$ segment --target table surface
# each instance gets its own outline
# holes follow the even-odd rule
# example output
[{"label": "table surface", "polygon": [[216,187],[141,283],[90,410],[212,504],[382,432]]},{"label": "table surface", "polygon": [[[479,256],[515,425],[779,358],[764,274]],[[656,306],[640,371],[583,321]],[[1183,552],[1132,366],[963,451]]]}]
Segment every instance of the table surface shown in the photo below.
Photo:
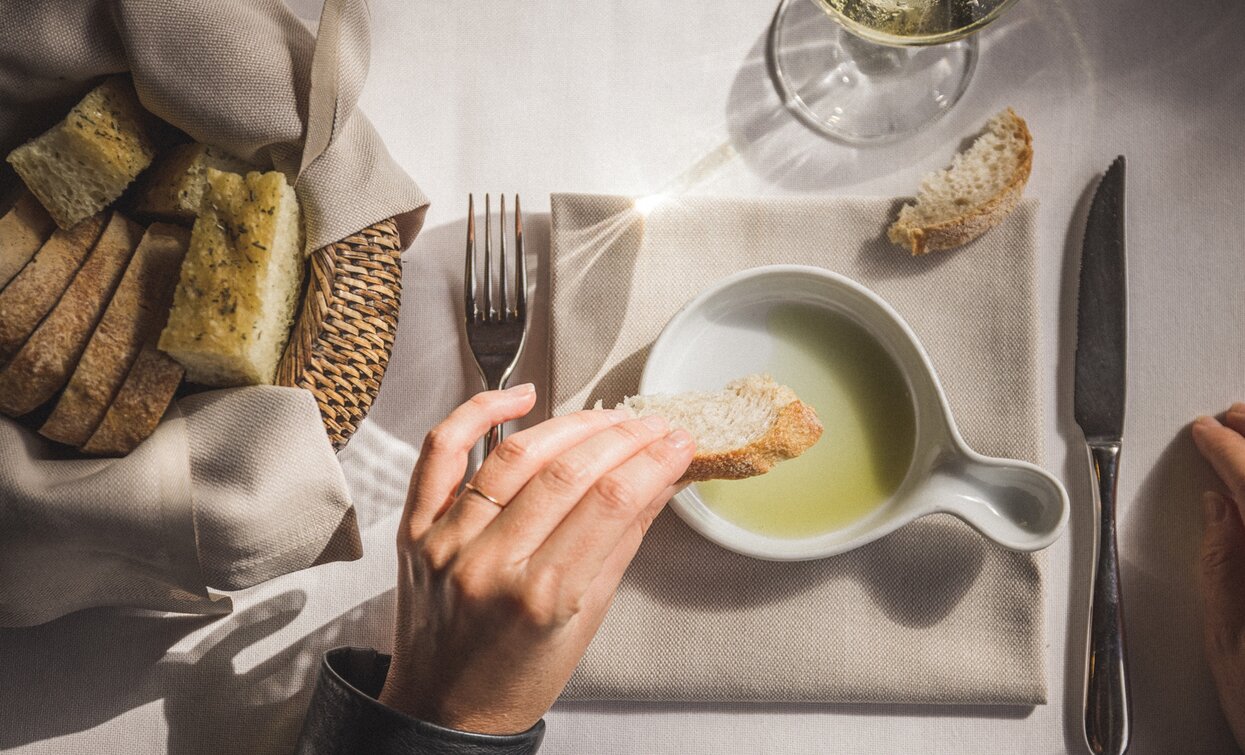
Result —
[{"label": "table surface", "polygon": [[[1041,354],[1048,466],[1066,481],[1074,504],[1067,535],[1049,550],[1048,637],[1049,704],[1030,709],[896,706],[581,704],[558,706],[548,717],[547,753],[1032,753],[1083,752],[1080,712],[1093,521],[1087,467],[1070,406],[1077,254],[1090,189],[1115,154],[1129,156],[1129,382],[1119,525],[1135,718],[1133,754],[1232,752],[1202,653],[1194,569],[1200,530],[1199,493],[1215,482],[1192,448],[1185,423],[1245,395],[1242,373],[1245,275],[1239,252],[1245,224],[1238,202],[1245,166],[1239,135],[1245,111],[1245,5],[1232,0],[1024,1],[981,36],[981,62],[965,97],[948,116],[916,137],[889,146],[857,149],[830,142],[799,125],[781,107],[764,66],[764,38],[775,3],[745,0],[674,4],[652,0],[439,3],[372,0],[372,67],[361,102],[395,156],[434,200],[425,229],[405,258],[403,317],[393,361],[372,415],[340,457],[359,511],[366,554],[361,561],[320,567],[235,594],[235,614],[218,622],[88,611],[43,627],[0,634],[0,750],[29,753],[287,752],[300,724],[310,677],[324,648],[339,644],[386,646],[393,605],[393,537],[409,472],[424,432],[475,387],[454,319],[468,192],[520,192],[528,216],[528,242],[542,258],[536,290],[545,292],[549,192],[859,195],[910,195],[923,173],[943,167],[965,137],[1006,104],[1029,119],[1037,156],[1027,195],[1040,199]],[[538,321],[518,377],[540,381],[544,375],[543,323]],[[289,0],[299,15],[314,22],[318,0]]]}]

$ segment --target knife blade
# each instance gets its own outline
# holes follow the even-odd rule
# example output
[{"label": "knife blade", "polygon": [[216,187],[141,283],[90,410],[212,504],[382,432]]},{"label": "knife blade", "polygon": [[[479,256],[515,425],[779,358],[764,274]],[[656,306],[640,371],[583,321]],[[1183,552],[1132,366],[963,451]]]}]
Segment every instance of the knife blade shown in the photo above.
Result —
[{"label": "knife blade", "polygon": [[1131,733],[1131,699],[1129,689],[1122,600],[1115,529],[1116,495],[1124,416],[1126,377],[1127,289],[1125,258],[1124,217],[1125,160],[1122,155],[1115,160],[1101,180],[1092,200],[1083,242],[1078,299],[1077,341],[1074,382],[1074,417],[1084,433],[1096,486],[1094,498],[1098,531],[1095,552],[1088,641],[1084,715],[1084,734],[1091,753],[1121,755],[1127,751]]},{"label": "knife blade", "polygon": [[1122,435],[1125,395],[1126,306],[1126,280],[1124,240],[1124,193],[1125,159],[1121,155],[1112,164],[1097,187],[1088,216],[1082,251],[1078,305],[1078,323],[1074,389],[1074,416],[1088,439],[1120,440]]}]

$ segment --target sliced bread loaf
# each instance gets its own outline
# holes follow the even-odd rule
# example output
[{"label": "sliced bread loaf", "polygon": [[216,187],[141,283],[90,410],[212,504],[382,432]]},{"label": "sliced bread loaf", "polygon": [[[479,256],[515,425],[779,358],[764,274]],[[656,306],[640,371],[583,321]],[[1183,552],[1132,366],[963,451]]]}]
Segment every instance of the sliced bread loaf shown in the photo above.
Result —
[{"label": "sliced bread loaf", "polygon": [[142,234],[142,228],[115,212],[89,255],[56,305],[13,358],[0,372],[0,412],[12,417],[24,415],[48,401],[66,384],[116,288]]},{"label": "sliced bread loaf", "polygon": [[0,292],[0,366],[8,362],[26,342],[44,318],[52,309],[70,284],[99,237],[109,215],[102,214],[82,221],[71,229],[54,231],[28,264]]},{"label": "sliced bread loaf", "polygon": [[663,416],[672,427],[685,429],[696,441],[695,457],[681,481],[690,482],[714,479],[739,479],[765,474],[777,462],[798,457],[822,436],[823,427],[814,410],[799,400],[793,390],[777,383],[769,375],[752,375],[731,382],[722,391],[630,397],[616,407],[631,411],[637,417],[655,415]]},{"label": "sliced bread loaf", "polygon": [[202,202],[208,168],[244,174],[253,167],[217,148],[199,143],[178,145],[162,154],[152,167],[142,178],[136,191],[134,208],[135,212],[173,222],[191,223],[195,220]]},{"label": "sliced bread loaf", "polygon": [[956,247],[971,241],[998,224],[1015,208],[1021,197],[1031,171],[1033,156],[1032,139],[1025,122],[1010,107],[994,116],[968,150],[954,158],[950,168],[927,176],[922,182],[916,203],[905,205],[887,233],[891,241],[910,250],[914,255]]},{"label": "sliced bread loaf", "polygon": [[143,346],[154,343],[165,321],[180,268],[189,240],[189,231],[177,225],[157,223],[147,229],[98,325],[95,329],[53,411],[40,429],[41,435],[68,445],[79,446],[86,442],[101,421]]},{"label": "sliced bread loaf", "polygon": [[183,369],[177,362],[152,347],[144,346],[99,425],[81,449],[85,453],[102,456],[122,456],[127,454],[153,433],[169,405],[182,379]]},{"label": "sliced bread loaf", "polygon": [[304,266],[300,214],[293,189],[279,172],[235,174],[208,169],[204,200],[194,228],[169,318],[158,346],[182,364],[190,382],[218,386],[272,383],[288,337],[301,288]]},{"label": "sliced bread loaf", "polygon": [[68,229],[83,219],[101,211],[121,195],[127,186],[150,164],[156,153],[155,125],[153,117],[144,111],[128,78],[117,76],[106,80],[86,95],[61,122],[39,136],[11,151],[7,160],[61,228]]},{"label": "sliced bread loaf", "polygon": [[52,232],[54,222],[35,197],[28,192],[22,192],[10,209],[0,219],[0,289],[4,288],[33,257]]}]

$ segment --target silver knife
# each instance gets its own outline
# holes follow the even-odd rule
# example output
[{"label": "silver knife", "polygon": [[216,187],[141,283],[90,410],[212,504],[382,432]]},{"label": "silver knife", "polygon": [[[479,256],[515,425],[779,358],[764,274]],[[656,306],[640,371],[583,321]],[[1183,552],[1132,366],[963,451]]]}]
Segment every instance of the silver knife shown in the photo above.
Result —
[{"label": "silver knife", "polygon": [[1131,710],[1115,526],[1117,476],[1125,406],[1126,304],[1126,280],[1124,230],[1124,195],[1125,161],[1122,155],[1114,161],[1102,179],[1093,197],[1083,242],[1080,276],[1074,390],[1074,415],[1085,436],[1096,484],[1095,505],[1098,529],[1092,590],[1083,730],[1091,753],[1121,755],[1129,748]]}]

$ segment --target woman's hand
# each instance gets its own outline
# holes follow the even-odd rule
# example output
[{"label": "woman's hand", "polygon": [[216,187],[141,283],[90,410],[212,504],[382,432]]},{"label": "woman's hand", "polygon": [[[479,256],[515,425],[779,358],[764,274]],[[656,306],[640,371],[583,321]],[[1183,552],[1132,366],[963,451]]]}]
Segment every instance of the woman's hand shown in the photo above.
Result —
[{"label": "woman's hand", "polygon": [[1205,604],[1204,631],[1205,652],[1218,689],[1221,705],[1238,744],[1245,748],[1245,523],[1245,403],[1236,403],[1228,410],[1222,423],[1211,417],[1199,417],[1192,426],[1193,438],[1200,452],[1211,464],[1231,495],[1231,500],[1216,492],[1205,492],[1203,501],[1205,525],[1201,558],[1200,582]]},{"label": "woman's hand", "polygon": [[587,411],[556,418],[509,437],[488,457],[463,494],[457,492],[471,448],[490,426],[526,415],[535,404],[535,389],[527,385],[476,395],[427,435],[413,477],[398,538],[399,564],[397,622],[392,666],[379,700],[385,704],[439,725],[480,733],[521,733],[536,724],[560,693],[602,621],[619,582],[649,526],[674,491],[695,450],[687,432],[672,431],[658,418],[631,421],[623,411]]}]

